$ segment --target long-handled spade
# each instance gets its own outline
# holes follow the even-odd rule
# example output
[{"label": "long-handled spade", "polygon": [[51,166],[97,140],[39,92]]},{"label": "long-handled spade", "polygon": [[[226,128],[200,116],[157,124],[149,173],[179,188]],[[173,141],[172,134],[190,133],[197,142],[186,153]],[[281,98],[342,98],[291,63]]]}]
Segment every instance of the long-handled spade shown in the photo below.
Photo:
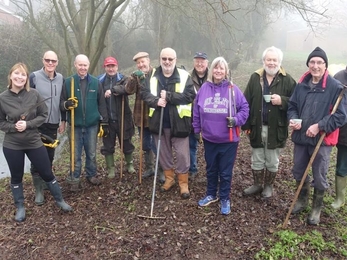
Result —
[{"label": "long-handled spade", "polygon": [[151,209],[150,216],[140,215],[137,216],[141,218],[158,219],[164,219],[167,217],[163,217],[153,216],[154,203],[156,190],[156,184],[158,169],[159,156],[160,152],[160,147],[162,131],[163,119],[164,111],[164,107],[161,107],[160,122],[159,130],[159,134],[157,148],[156,161],[155,168],[155,172],[153,182],[153,187],[151,203]]}]

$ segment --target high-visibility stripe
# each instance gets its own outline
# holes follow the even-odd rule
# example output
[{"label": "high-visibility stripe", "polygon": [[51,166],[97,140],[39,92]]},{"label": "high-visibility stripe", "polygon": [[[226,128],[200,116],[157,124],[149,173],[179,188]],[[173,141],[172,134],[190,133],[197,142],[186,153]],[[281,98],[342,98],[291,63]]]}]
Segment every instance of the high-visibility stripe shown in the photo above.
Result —
[{"label": "high-visibility stripe", "polygon": [[[175,86],[175,92],[182,93],[183,93],[185,86],[189,76],[189,74],[187,71],[177,68],[178,71],[180,76],[180,82],[176,83]],[[191,117],[192,104],[190,102],[189,104],[181,105],[177,105],[177,110],[180,117],[181,119],[185,116],[187,117]],[[150,87],[151,93],[155,96],[157,96],[157,92],[158,80],[157,78],[153,76],[155,72],[154,68],[153,71],[152,75],[150,79]],[[149,112],[149,117],[152,117],[153,114],[155,109],[150,107]]]}]

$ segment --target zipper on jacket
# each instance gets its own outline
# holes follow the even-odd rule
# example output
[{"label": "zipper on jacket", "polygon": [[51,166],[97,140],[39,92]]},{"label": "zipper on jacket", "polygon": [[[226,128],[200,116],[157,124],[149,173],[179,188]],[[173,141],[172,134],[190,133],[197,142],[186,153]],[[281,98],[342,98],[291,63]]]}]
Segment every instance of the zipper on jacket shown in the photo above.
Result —
[{"label": "zipper on jacket", "polygon": [[111,95],[109,99],[110,99],[110,103],[109,101],[110,106],[109,111],[110,109],[110,119],[113,119],[112,106],[112,88],[113,78],[111,75],[110,79],[109,90],[111,91]]}]

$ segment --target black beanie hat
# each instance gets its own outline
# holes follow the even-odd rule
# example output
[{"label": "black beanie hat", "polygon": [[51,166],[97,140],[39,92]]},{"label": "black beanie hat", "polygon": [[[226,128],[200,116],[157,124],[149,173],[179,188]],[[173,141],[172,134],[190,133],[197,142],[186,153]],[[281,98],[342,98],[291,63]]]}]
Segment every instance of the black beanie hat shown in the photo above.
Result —
[{"label": "black beanie hat", "polygon": [[307,60],[306,64],[308,68],[308,64],[311,58],[316,57],[320,57],[325,61],[326,67],[327,69],[328,67],[328,59],[326,54],[324,50],[319,47],[316,47],[309,55],[307,59]]}]

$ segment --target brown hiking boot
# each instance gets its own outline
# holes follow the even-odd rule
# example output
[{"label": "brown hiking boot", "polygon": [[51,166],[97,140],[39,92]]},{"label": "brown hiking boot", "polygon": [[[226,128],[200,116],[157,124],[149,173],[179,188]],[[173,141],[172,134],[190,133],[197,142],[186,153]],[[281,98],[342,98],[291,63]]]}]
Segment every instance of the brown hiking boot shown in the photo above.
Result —
[{"label": "brown hiking boot", "polygon": [[87,179],[90,184],[91,182],[91,184],[96,186],[101,184],[101,182],[97,177],[93,176],[94,177],[88,177]]}]

